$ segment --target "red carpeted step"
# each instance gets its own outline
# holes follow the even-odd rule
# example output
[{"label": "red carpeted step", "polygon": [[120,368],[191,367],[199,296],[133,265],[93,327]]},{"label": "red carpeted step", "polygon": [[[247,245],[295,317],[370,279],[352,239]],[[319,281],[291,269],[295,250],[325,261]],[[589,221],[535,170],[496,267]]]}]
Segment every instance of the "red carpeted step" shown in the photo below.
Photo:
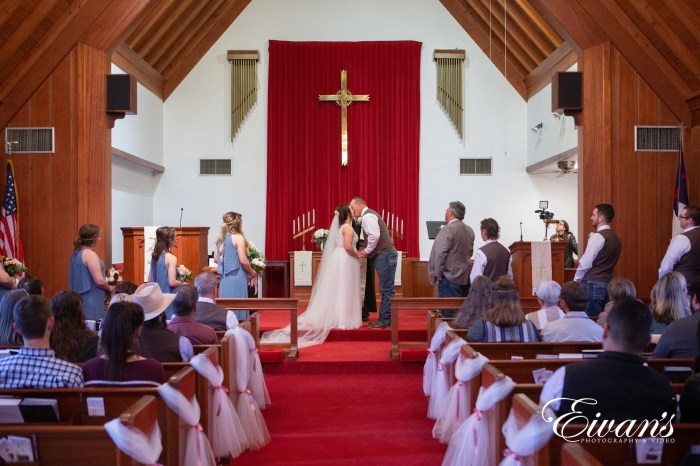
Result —
[{"label": "red carpeted step", "polygon": [[285,353],[281,350],[260,350],[259,353],[260,359],[262,364],[269,363],[282,363],[285,359]]},{"label": "red carpeted step", "polygon": [[405,348],[399,350],[399,360],[403,362],[424,362],[427,358],[428,352],[428,348]]}]

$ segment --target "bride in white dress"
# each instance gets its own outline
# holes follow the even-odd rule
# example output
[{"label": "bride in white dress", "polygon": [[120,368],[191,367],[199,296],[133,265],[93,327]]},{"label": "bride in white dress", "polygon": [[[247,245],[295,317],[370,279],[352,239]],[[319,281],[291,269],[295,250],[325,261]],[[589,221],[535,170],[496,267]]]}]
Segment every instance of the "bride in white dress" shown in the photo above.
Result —
[{"label": "bride in white dress", "polygon": [[[359,238],[352,227],[352,214],[348,204],[337,207],[327,238],[319,267],[314,282],[308,308],[298,317],[298,347],[304,347],[323,343],[332,328],[352,329],[361,327],[360,278],[359,257],[355,247]],[[289,342],[289,327],[264,333],[261,339],[261,343]]]}]

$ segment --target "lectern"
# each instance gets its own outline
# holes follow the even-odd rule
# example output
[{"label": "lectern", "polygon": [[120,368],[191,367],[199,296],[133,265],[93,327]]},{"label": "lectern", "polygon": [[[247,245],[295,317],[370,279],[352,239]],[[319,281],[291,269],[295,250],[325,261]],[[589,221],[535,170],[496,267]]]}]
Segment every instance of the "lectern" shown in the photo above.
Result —
[{"label": "lectern", "polygon": [[[204,267],[208,266],[208,233],[209,227],[175,227],[177,238],[176,245],[170,251],[178,258],[178,265],[183,264],[193,272],[195,277]],[[123,276],[125,280],[140,284],[144,282],[144,227],[122,227],[124,246],[124,267]]]},{"label": "lectern", "polygon": [[[533,285],[532,282],[532,261],[531,242],[514,242],[509,247],[512,258],[512,264],[513,278],[520,297],[524,312],[528,312],[539,308],[536,298],[532,294]],[[564,284],[564,255],[566,247],[566,242],[551,242],[552,270],[552,279],[560,284]]]}]

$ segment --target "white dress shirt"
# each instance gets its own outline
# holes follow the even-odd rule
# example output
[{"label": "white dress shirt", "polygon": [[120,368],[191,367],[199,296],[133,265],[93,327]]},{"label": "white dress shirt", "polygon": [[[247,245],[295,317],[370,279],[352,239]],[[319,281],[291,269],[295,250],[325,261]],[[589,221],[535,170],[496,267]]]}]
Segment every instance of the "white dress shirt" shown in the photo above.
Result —
[{"label": "white dress shirt", "polygon": [[605,244],[605,239],[599,232],[607,229],[611,229],[611,226],[606,224],[599,227],[596,232],[590,236],[584,254],[579,259],[579,264],[573,281],[581,281],[585,275],[591,268],[595,259]]},{"label": "white dress shirt", "polygon": [[[474,262],[470,276],[470,283],[473,283],[476,277],[484,274],[484,271],[487,264],[487,258],[485,254],[480,249],[476,249],[474,256]],[[507,276],[512,279],[513,276],[512,271],[512,255],[509,259]],[[484,245],[495,242],[498,240],[490,239],[485,241]]]},{"label": "white dress shirt", "polygon": [[566,367],[564,366],[556,370],[543,386],[540,398],[540,405],[543,405],[552,400],[557,399],[549,405],[553,410],[557,411],[560,406],[560,401],[558,398],[562,398],[565,377]]},{"label": "white dress shirt", "polygon": [[379,240],[380,234],[380,229],[377,216],[371,213],[365,214],[369,207],[365,207],[362,211],[361,216],[361,224],[362,228],[367,235],[366,239],[367,243],[365,247],[365,253],[368,255],[374,251]]},{"label": "white dress shirt", "polygon": [[[682,256],[688,253],[691,248],[690,240],[684,234],[679,234],[672,238],[666,253],[661,263],[658,273],[659,278],[668,273],[672,272],[675,266]],[[685,229],[684,233],[699,227],[697,226],[692,226]]]},{"label": "white dress shirt", "polygon": [[587,312],[577,311],[569,311],[563,318],[547,323],[541,330],[541,334],[543,342],[602,342],[603,334],[603,328],[588,317]]}]

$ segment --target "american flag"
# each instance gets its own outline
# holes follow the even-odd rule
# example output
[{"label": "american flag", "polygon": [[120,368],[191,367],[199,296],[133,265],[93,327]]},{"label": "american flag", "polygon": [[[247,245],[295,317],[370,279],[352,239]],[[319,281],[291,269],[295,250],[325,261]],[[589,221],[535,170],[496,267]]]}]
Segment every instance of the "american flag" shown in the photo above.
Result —
[{"label": "american flag", "polygon": [[683,230],[680,226],[679,216],[684,208],[689,204],[687,183],[682,146],[679,150],[679,160],[675,183],[673,213],[672,235],[674,236],[683,232]]},{"label": "american flag", "polygon": [[7,177],[2,212],[2,217],[0,220],[0,255],[12,258],[17,258],[20,262],[24,262],[24,256],[22,243],[19,228],[19,219],[17,195],[12,162],[8,160],[7,165]]}]

